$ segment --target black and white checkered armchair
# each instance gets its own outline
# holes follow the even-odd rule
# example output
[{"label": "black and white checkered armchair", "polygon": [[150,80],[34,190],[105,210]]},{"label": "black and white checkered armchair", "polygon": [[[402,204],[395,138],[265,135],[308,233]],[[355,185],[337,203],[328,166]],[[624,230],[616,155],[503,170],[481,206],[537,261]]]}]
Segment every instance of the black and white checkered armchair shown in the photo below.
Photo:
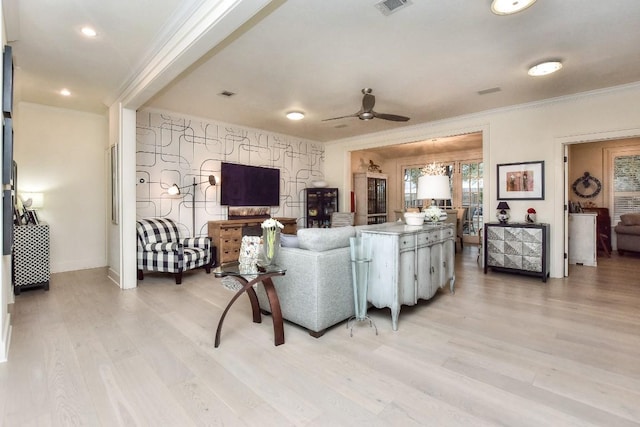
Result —
[{"label": "black and white checkered armchair", "polygon": [[177,284],[181,284],[183,271],[189,270],[200,267],[204,267],[207,273],[210,273],[212,262],[211,239],[207,237],[198,237],[181,239],[175,222],[168,218],[151,218],[137,221],[137,258],[138,280],[143,280],[143,270],[173,273]]}]

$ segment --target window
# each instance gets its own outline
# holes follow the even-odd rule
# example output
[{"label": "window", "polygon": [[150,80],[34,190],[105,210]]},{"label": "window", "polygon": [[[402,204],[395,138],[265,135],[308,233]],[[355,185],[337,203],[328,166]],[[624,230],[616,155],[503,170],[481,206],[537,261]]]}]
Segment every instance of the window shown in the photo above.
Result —
[{"label": "window", "polygon": [[[414,167],[412,168],[406,168],[404,175],[404,208],[422,207],[424,201],[417,199],[417,187],[418,179],[421,174],[421,167]],[[452,198],[456,199],[454,195],[455,190],[452,184],[452,180],[454,165],[455,164],[445,165],[447,173],[450,179],[450,182]],[[446,200],[438,200],[437,202],[439,206],[446,207],[452,207],[452,199]],[[427,205],[431,204],[427,201]]]},{"label": "window", "polygon": [[613,175],[613,211],[612,220],[617,222],[622,214],[640,211],[640,153],[637,154],[614,156],[612,165]]},{"label": "window", "polygon": [[[483,162],[478,160],[464,162],[456,161],[446,165],[447,170],[450,180],[452,199],[445,201],[438,201],[440,206],[467,208],[463,226],[463,235],[477,236],[483,225],[482,209],[483,193]],[[421,174],[421,167],[406,167],[404,173],[404,208],[421,207],[423,202],[417,199],[417,186],[418,178]]]},{"label": "window", "polygon": [[461,163],[462,195],[462,201],[461,205],[468,208],[467,214],[464,225],[464,234],[474,235],[478,234],[483,225],[482,207],[483,195],[483,162]]},{"label": "window", "polygon": [[410,208],[417,207],[421,206],[421,201],[417,199],[417,182],[420,175],[420,168],[406,168],[404,176],[404,209]]}]

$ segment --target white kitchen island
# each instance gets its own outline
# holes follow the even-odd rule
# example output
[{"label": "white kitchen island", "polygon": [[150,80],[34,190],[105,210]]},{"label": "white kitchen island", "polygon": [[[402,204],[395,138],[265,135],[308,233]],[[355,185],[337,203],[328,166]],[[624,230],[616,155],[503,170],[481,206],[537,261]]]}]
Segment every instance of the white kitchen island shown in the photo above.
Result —
[{"label": "white kitchen island", "polygon": [[433,297],[438,290],[449,283],[451,293],[454,293],[455,273],[454,267],[455,231],[453,224],[438,223],[419,226],[410,226],[398,223],[391,224],[387,223],[378,227],[361,230],[362,237],[370,237],[372,248],[372,260],[370,264],[368,292],[368,301],[378,308],[389,307],[391,310],[393,330],[397,330],[399,313],[402,305],[415,305],[420,298],[426,300]]}]

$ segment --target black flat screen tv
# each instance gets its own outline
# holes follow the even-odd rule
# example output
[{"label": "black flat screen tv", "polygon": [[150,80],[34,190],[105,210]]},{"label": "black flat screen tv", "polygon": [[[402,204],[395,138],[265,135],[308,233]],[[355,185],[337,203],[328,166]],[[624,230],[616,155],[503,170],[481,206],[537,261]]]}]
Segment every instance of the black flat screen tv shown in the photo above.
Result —
[{"label": "black flat screen tv", "polygon": [[230,206],[278,206],[280,202],[280,169],[221,162],[221,197],[220,204]]}]

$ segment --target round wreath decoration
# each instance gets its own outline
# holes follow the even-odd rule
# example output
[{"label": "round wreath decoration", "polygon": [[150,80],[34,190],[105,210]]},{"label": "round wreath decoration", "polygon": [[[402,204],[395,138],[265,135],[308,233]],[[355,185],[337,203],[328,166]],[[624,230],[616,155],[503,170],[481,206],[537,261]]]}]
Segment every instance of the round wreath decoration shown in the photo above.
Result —
[{"label": "round wreath decoration", "polygon": [[577,196],[584,198],[593,198],[597,196],[602,189],[602,185],[599,179],[593,176],[588,172],[584,172],[583,176],[577,179],[572,185],[572,189]]}]

